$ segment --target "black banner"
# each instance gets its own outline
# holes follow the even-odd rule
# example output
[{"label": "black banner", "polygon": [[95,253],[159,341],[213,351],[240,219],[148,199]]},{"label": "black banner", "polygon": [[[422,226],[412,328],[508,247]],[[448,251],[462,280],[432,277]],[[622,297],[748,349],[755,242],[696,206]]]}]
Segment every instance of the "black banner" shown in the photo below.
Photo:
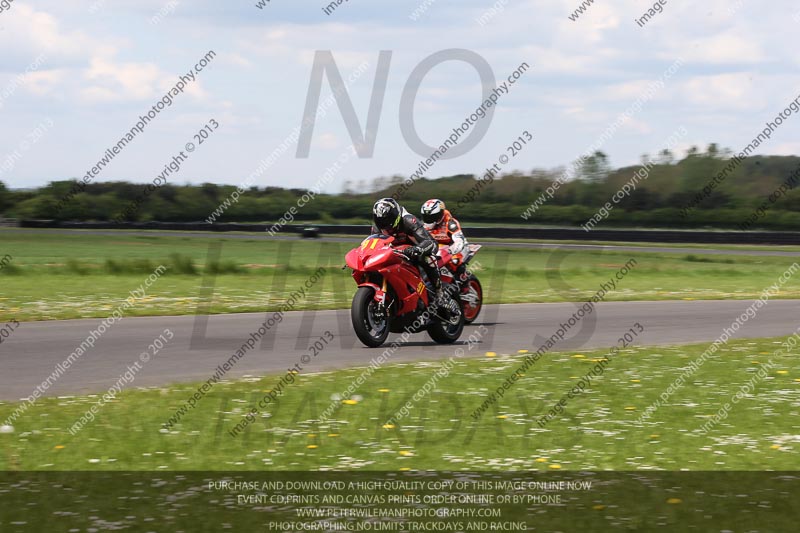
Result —
[{"label": "black banner", "polygon": [[800,472],[550,472],[544,473],[434,472],[117,472],[6,472],[0,475],[0,532],[55,531],[269,531],[447,531],[704,531],[769,532],[796,531],[800,512]]}]

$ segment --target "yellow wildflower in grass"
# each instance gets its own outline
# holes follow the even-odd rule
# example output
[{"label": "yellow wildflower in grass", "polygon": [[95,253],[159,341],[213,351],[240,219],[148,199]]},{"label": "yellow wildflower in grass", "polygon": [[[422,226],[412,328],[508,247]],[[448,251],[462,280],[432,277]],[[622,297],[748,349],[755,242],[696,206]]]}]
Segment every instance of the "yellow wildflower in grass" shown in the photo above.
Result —
[{"label": "yellow wildflower in grass", "polygon": [[521,349],[516,352],[519,354],[523,354],[528,353],[528,350],[526,349]]},{"label": "yellow wildflower in grass", "polygon": [[383,429],[394,429],[395,427],[395,425],[393,424],[385,424],[381,427],[383,427]]},{"label": "yellow wildflower in grass", "polygon": [[549,468],[554,469],[560,469],[562,468],[561,465],[557,464],[553,464],[549,465]]},{"label": "yellow wildflower in grass", "polygon": [[316,445],[311,444],[306,446],[308,447],[306,448],[311,449],[315,449],[319,447]]},{"label": "yellow wildflower in grass", "polygon": [[495,357],[497,356],[496,352],[494,352],[490,351],[485,353],[486,357]]},{"label": "yellow wildflower in grass", "polygon": [[507,415],[498,415],[497,418],[500,419],[507,419]]},{"label": "yellow wildflower in grass", "polygon": [[678,498],[670,498],[666,500],[666,503],[671,504],[678,504],[682,503],[682,500]]},{"label": "yellow wildflower in grass", "polygon": [[390,391],[390,389],[386,388],[382,388],[377,390],[379,391],[377,392],[386,393]]},{"label": "yellow wildflower in grass", "polygon": [[337,433],[330,433],[326,436],[331,437],[338,437],[341,436]]},{"label": "yellow wildflower in grass", "polygon": [[399,455],[404,456],[412,456],[413,454],[413,453],[407,450],[400,450],[399,453]]},{"label": "yellow wildflower in grass", "polygon": [[356,405],[358,402],[356,400],[350,399],[341,400],[343,401],[341,402],[347,405]]},{"label": "yellow wildflower in grass", "polygon": [[788,374],[788,371],[786,370],[778,370],[777,373],[783,375]]},{"label": "yellow wildflower in grass", "polygon": [[584,358],[586,357],[582,354],[575,354],[570,357],[574,358]]},{"label": "yellow wildflower in grass", "polygon": [[770,447],[772,449],[780,449],[781,447],[781,445],[777,444],[775,444]]},{"label": "yellow wildflower in grass", "polygon": [[627,406],[623,409],[630,411],[636,410],[636,407],[632,406]]},{"label": "yellow wildflower in grass", "polygon": [[630,381],[633,383],[639,383],[642,381],[638,379],[631,379]]},{"label": "yellow wildflower in grass", "polygon": [[66,447],[63,445],[57,445],[53,448],[56,449],[63,449]]},{"label": "yellow wildflower in grass", "polygon": [[548,461],[548,459],[544,457],[540,457],[536,459],[535,460],[535,461],[540,463],[544,463]]},{"label": "yellow wildflower in grass", "polygon": [[605,509],[606,506],[601,504],[597,504],[592,507],[593,510],[601,510]]}]

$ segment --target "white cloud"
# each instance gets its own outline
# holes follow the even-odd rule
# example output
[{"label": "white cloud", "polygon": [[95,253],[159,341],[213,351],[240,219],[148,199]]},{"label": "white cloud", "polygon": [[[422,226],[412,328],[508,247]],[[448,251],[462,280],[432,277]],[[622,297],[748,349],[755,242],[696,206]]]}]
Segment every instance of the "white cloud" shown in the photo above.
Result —
[{"label": "white cloud", "polygon": [[791,155],[796,156],[800,155],[800,142],[783,142],[770,147],[768,153],[776,155],[783,155],[787,156]]},{"label": "white cloud", "polygon": [[93,96],[105,100],[104,95],[109,96],[112,100],[143,99],[155,96],[155,86],[160,76],[159,68],[151,63],[116,63],[104,58],[93,58],[89,68],[84,71],[84,78],[92,83],[81,92],[86,96]]},{"label": "white cloud", "polygon": [[338,138],[335,134],[329,133],[325,133],[320,135],[316,141],[321,149],[331,149],[340,148],[341,144]]},{"label": "white cloud", "polygon": [[[632,102],[648,92],[648,88],[654,83],[655,79],[640,79],[613,84],[599,91],[599,95],[608,100],[615,101],[627,101]],[[665,90],[660,90],[655,92],[652,99],[657,99],[659,95],[664,96]]]},{"label": "white cloud", "polygon": [[116,46],[105,41],[99,40],[91,37],[84,32],[76,30],[71,31],[62,29],[61,23],[51,14],[36,10],[32,7],[23,3],[14,4],[13,13],[10,12],[4,16],[14,16],[13,24],[8,24],[0,34],[0,48],[7,50],[13,50],[17,53],[29,52],[32,57],[42,53],[46,54],[50,63],[62,62],[67,63],[72,60],[83,58],[90,55],[101,56],[113,54],[116,50]]},{"label": "white cloud", "polygon": [[53,69],[27,73],[25,77],[25,81],[24,85],[25,89],[36,95],[42,96],[54,93],[67,77],[69,73],[66,69]]},{"label": "white cloud", "polygon": [[683,46],[678,46],[678,53],[692,62],[708,64],[742,64],[761,63],[768,59],[759,42],[749,37],[747,32],[740,28],[732,30],[719,34],[688,41],[678,40],[684,42]]},{"label": "white cloud", "polygon": [[240,54],[236,53],[223,53],[217,58],[221,63],[225,63],[237,66],[249,68],[253,66],[253,62]]},{"label": "white cloud", "polygon": [[580,105],[568,107],[563,110],[563,115],[575,123],[588,124],[595,125],[606,124],[613,121],[613,117],[609,113],[598,110],[592,110]]},{"label": "white cloud", "polygon": [[747,72],[732,73],[702,76],[696,76],[682,83],[681,90],[685,99],[693,104],[703,107],[705,111],[718,110],[758,111],[767,104],[763,93],[754,84],[754,74]]},{"label": "white cloud", "polygon": [[[68,99],[77,97],[86,104],[97,103],[136,101],[157,97],[174,85],[177,75],[163,71],[155,62],[118,61],[119,48],[78,30],[66,31],[60,21],[52,15],[23,4],[14,7],[15,24],[0,34],[0,46],[12,46],[15,51],[26,50],[32,55],[41,54],[45,59],[40,70],[27,74],[24,90],[36,96],[49,96],[57,90]],[[187,86],[186,92],[199,100],[207,96],[198,81]]]}]

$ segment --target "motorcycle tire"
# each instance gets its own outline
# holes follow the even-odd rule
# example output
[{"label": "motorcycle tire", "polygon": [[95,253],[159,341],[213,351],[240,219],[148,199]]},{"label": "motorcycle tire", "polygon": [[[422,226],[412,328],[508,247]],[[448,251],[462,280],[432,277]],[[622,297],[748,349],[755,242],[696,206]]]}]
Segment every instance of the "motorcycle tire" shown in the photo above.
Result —
[{"label": "motorcycle tire", "polygon": [[[466,324],[470,324],[476,320],[482,308],[482,286],[476,275],[470,275],[462,284],[460,294],[462,307],[464,314],[464,320]],[[463,299],[464,296],[468,296],[470,299]]]},{"label": "motorcycle tire", "polygon": [[370,306],[375,306],[374,297],[374,289],[367,287],[359,287],[354,296],[351,306],[351,319],[354,330],[357,336],[362,343],[368,347],[379,347],[384,343],[390,332],[388,317],[385,318],[381,328],[377,327],[375,317],[370,313],[375,309]]}]

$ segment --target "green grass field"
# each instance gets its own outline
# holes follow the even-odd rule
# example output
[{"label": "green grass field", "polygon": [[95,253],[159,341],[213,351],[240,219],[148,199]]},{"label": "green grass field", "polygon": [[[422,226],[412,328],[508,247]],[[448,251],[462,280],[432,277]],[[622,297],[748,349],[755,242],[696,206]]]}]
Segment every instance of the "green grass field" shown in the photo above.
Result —
[{"label": "green grass field", "polygon": [[[67,235],[0,231],[0,257],[7,254],[13,258],[0,272],[0,314],[22,321],[105,317],[161,263],[169,270],[129,312],[127,316],[170,315],[264,311],[276,307],[320,265],[330,267],[324,281],[314,288],[320,292],[302,305],[310,308],[347,308],[355,288],[348,271],[340,270],[345,252],[361,241],[355,237],[352,244],[302,240],[280,242],[251,239],[220,239],[157,235],[137,236],[120,232],[118,236],[94,236],[79,232]],[[475,269],[484,284],[487,303],[576,301],[590,296],[632,257],[638,262],[636,267],[605,299],[610,300],[743,299],[756,297],[793,263],[795,258],[785,257],[606,251],[562,251],[510,248],[493,245],[480,251]],[[800,298],[800,286],[792,280],[782,288],[779,298]],[[208,262],[209,250],[220,243],[218,262]],[[213,284],[213,296],[203,298],[201,288]]]},{"label": "green grass field", "polygon": [[[471,416],[528,355],[522,342],[518,354],[487,354],[476,348],[444,365],[446,360],[387,364],[371,373],[362,368],[293,376],[283,395],[266,407],[236,437],[230,434],[254,405],[287,376],[259,376],[221,382],[168,429],[164,425],[199,387],[189,383],[126,390],[99,410],[94,420],[72,435],[69,430],[100,398],[100,394],[43,398],[0,432],[0,492],[6,494],[0,513],[0,529],[21,527],[46,530],[55,516],[64,529],[107,529],[156,530],[154,523],[172,531],[285,530],[269,521],[279,519],[314,524],[316,519],[298,519],[297,505],[242,505],[235,494],[208,489],[209,480],[229,479],[233,470],[244,479],[314,479],[343,472],[378,479],[487,474],[493,479],[582,479],[591,470],[598,484],[592,491],[564,493],[565,505],[496,505],[505,521],[519,520],[547,530],[702,530],[713,516],[715,530],[758,530],[767,520],[772,530],[793,531],[793,499],[777,489],[785,478],[765,478],[765,471],[795,471],[800,460],[800,364],[793,353],[776,354],[785,338],[730,341],[650,415],[648,410],[708,345],[627,348],[614,355],[606,350],[546,354],[476,420]],[[276,308],[321,265],[329,268],[304,308],[347,308],[355,287],[347,271],[340,270],[345,252],[355,244],[314,241],[273,241],[153,235],[94,236],[79,232],[65,235],[0,231],[0,257],[11,256],[0,271],[2,317],[23,321],[106,316],[160,264],[169,269],[126,315],[170,315],[256,311]],[[513,248],[496,243],[480,251],[477,269],[489,302],[548,302],[585,300],[633,257],[637,263],[605,300],[742,299],[757,297],[796,261],[791,257],[580,250],[566,252]],[[607,362],[604,372],[556,414],[554,406],[593,368]],[[792,278],[782,288],[778,298],[800,298],[800,287]],[[0,401],[0,425],[21,405]],[[745,395],[720,419],[720,409],[748,387]],[[219,260],[209,262],[209,250],[221,243]],[[368,377],[354,391],[344,392],[364,374]],[[214,286],[213,296],[205,300],[203,287]],[[537,423],[552,410],[553,416],[544,426]]]},{"label": "green grass field", "polygon": [[[647,420],[639,417],[707,345],[627,348],[612,357],[606,351],[547,354],[475,423],[470,414],[520,365],[524,354],[487,356],[474,350],[452,360],[455,366],[411,406],[406,417],[387,424],[403,405],[432,378],[443,361],[384,365],[349,395],[341,396],[364,369],[353,369],[297,376],[276,403],[269,404],[244,431],[234,437],[229,433],[279,380],[279,375],[221,382],[169,431],[162,426],[197,388],[196,383],[126,391],[100,410],[94,421],[72,436],[67,429],[100,397],[93,395],[43,399],[19,418],[12,433],[0,433],[0,470],[322,470],[641,470],[794,470],[800,459],[800,366],[794,353],[774,355],[783,339],[732,341],[709,360]],[[563,413],[541,428],[537,421],[602,358],[610,359],[603,375],[595,378],[583,393],[569,400]],[[752,388],[718,425],[705,434],[700,428],[751,379]],[[0,404],[0,421],[9,416],[16,404]],[[331,418],[320,420],[330,405]],[[764,379],[755,378],[764,364]]]}]

